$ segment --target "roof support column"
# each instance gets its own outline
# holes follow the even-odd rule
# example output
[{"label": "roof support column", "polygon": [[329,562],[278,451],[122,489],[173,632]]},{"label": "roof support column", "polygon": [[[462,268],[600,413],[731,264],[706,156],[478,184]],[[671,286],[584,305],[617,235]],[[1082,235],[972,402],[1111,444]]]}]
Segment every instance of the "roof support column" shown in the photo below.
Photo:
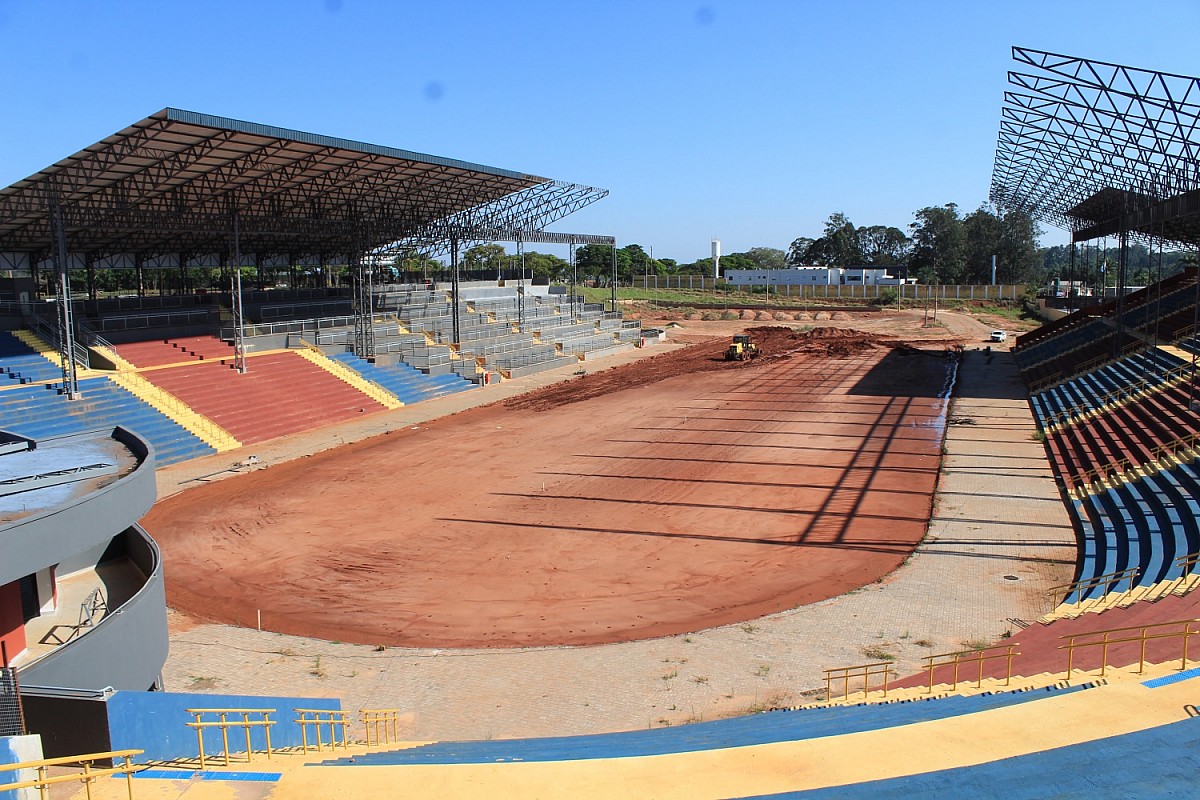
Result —
[{"label": "roof support column", "polygon": [[81,396],[78,389],[75,356],[74,327],[65,234],[65,226],[61,204],[56,201],[50,205],[50,225],[54,238],[54,257],[57,281],[58,347],[62,365],[63,385],[68,400],[77,400]]},{"label": "roof support column", "polygon": [[523,240],[519,234],[515,241],[519,273],[518,288],[518,323],[521,333],[525,333],[525,266]]},{"label": "roof support column", "polygon": [[231,305],[234,339],[234,368],[240,374],[245,374],[248,370],[246,355],[242,293],[242,279],[240,241],[240,220],[238,212],[234,210],[232,224],[233,242],[233,270],[231,274]]},{"label": "roof support column", "polygon": [[145,297],[145,289],[143,267],[144,256],[139,252],[134,254],[134,265],[136,285],[136,292],[139,297]]},{"label": "roof support column", "polygon": [[572,318],[572,323],[578,323],[579,319],[579,313],[577,308],[576,289],[578,281],[576,254],[576,245],[573,239],[569,246],[569,258],[570,278],[569,295],[570,307]]},{"label": "roof support column", "polygon": [[452,336],[454,344],[461,345],[461,326],[459,300],[460,269],[458,255],[458,239],[453,234],[450,238],[451,258],[451,268],[452,272],[451,281],[452,327]]},{"label": "roof support column", "polygon": [[618,307],[617,290],[617,253],[615,241],[611,247],[611,277],[610,281],[611,289],[611,301],[612,311],[616,312]]},{"label": "roof support column", "polygon": [[373,326],[373,297],[372,272],[365,264],[361,254],[358,235],[356,235],[352,251],[349,256],[349,267],[352,280],[355,321],[354,354],[360,358],[371,359],[375,358],[375,346]]}]

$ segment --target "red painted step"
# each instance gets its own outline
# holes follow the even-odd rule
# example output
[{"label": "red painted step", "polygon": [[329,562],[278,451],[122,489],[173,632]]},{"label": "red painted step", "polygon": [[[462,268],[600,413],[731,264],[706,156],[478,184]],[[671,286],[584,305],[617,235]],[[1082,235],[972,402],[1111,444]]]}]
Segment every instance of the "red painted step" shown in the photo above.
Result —
[{"label": "red painted step", "polygon": [[246,444],[313,429],[382,410],[383,406],[315,365],[292,353],[280,353],[248,358],[248,373],[241,374],[214,361],[201,361],[143,373],[144,377],[180,398],[199,413],[213,420]]},{"label": "red painted step", "polygon": [[233,346],[214,336],[194,336],[169,339],[127,343],[114,346],[120,356],[136,366],[141,367],[159,366],[194,360],[201,361],[228,359],[233,359]]}]

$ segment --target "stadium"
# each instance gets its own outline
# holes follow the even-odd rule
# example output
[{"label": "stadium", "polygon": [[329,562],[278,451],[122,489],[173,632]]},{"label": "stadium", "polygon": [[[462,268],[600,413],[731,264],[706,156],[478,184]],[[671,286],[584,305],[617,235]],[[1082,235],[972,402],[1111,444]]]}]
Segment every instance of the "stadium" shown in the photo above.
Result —
[{"label": "stadium", "polygon": [[[1112,298],[1080,298],[1011,345],[987,342],[990,325],[966,315],[873,307],[810,313],[763,305],[721,322],[632,319],[617,302],[615,236],[548,229],[607,194],[602,189],[484,165],[168,107],[0,192],[0,462],[0,743],[0,789],[84,797],[547,796],[582,797],[1187,796],[1195,777],[1195,569],[1200,556],[1200,473],[1195,466],[1200,275],[1195,263],[1139,289],[1127,280],[1127,247],[1199,248],[1195,79],[1015,47],[993,171],[991,201],[1071,232],[1070,285],[1097,277],[1074,243],[1114,240],[1118,269]],[[587,301],[575,278],[554,286],[516,270],[462,270],[460,254],[477,242],[548,243],[613,249],[608,301]],[[381,265],[414,253],[447,259],[442,273],[382,274]],[[222,291],[195,290],[195,269],[219,270]],[[750,336],[757,358],[729,358],[730,336]],[[132,289],[105,298],[96,286],[106,273]],[[963,287],[912,287],[933,303]]]}]

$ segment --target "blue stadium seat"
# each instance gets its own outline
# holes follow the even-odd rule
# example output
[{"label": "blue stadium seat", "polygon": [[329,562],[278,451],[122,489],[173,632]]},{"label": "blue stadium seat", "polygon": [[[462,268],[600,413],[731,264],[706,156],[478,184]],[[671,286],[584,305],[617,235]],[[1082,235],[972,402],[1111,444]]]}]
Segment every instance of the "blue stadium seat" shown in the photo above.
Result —
[{"label": "blue stadium seat", "polygon": [[376,365],[351,353],[340,353],[330,357],[354,370],[367,379],[385,388],[407,405],[475,388],[475,384],[456,374],[428,375],[402,362],[385,366]]},{"label": "blue stadium seat", "polygon": [[213,448],[153,408],[105,378],[87,378],[79,382],[81,399],[69,402],[55,386],[36,385],[0,391],[0,418],[4,419],[6,429],[34,439],[119,425],[126,427],[148,440],[154,447],[158,466],[162,466],[216,452]]}]

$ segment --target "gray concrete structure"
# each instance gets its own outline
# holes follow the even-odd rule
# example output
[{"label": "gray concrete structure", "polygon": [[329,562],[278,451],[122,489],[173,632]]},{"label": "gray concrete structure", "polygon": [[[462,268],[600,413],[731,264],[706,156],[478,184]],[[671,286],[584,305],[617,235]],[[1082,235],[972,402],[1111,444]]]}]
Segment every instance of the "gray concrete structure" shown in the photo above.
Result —
[{"label": "gray concrete structure", "polygon": [[154,455],[150,444],[125,428],[118,428],[41,440],[34,449],[0,455],[0,478],[8,489],[0,498],[0,623],[7,658],[17,669],[22,685],[47,685],[86,689],[114,688],[144,690],[157,686],[168,649],[162,561],[157,545],[136,523],[152,506],[156,496]]}]

